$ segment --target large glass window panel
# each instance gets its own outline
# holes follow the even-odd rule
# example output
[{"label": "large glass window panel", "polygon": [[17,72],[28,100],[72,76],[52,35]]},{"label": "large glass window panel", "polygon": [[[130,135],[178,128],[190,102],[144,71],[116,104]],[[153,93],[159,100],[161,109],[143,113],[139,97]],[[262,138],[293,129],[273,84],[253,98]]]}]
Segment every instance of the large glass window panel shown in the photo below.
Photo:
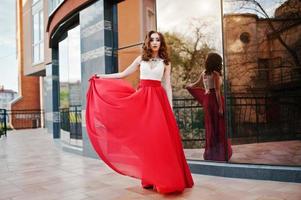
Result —
[{"label": "large glass window panel", "polygon": [[59,55],[60,97],[60,109],[61,131],[61,139],[65,142],[75,145],[82,146],[82,141],[79,141],[82,139],[81,122],[81,74],[80,37],[79,26],[67,31],[67,38],[59,43]]},{"label": "large glass window panel", "polygon": [[80,52],[80,34],[79,32],[80,30],[78,25],[77,27],[69,31],[68,32],[69,46],[69,50],[68,54],[69,58],[69,69],[70,67],[69,74],[69,85],[70,91],[69,100],[70,106],[80,106],[81,104],[81,62],[80,57],[81,59]]},{"label": "large glass window panel", "polygon": [[44,39],[44,20],[43,13],[41,10],[39,13],[39,39],[42,40]]},{"label": "large glass window panel", "polygon": [[33,53],[34,57],[33,58],[33,62],[36,63],[39,61],[39,44],[35,45],[34,44],[34,49]]},{"label": "large glass window panel", "polygon": [[68,49],[68,38],[65,39],[59,43],[59,71],[60,91],[60,108],[68,108],[69,106],[69,88],[68,84],[69,78],[69,68]]},{"label": "large glass window panel", "polygon": [[82,138],[81,119],[81,65],[80,42],[80,27],[78,26],[68,31],[68,37],[69,45],[68,43],[69,49],[68,53],[69,63],[69,98],[70,118],[70,138],[73,139],[80,139]]},{"label": "large glass window panel", "polygon": [[33,0],[32,3],[33,4],[37,3],[39,0]]},{"label": "large glass window panel", "polygon": [[33,25],[32,23],[33,32],[32,36],[33,36],[32,40],[33,52],[33,64],[36,64],[43,61],[44,57],[44,45],[42,44],[44,39],[44,30],[43,13],[40,3],[39,5],[35,5],[33,11],[32,19]]},{"label": "large glass window panel", "polygon": [[61,3],[65,0],[48,0],[49,10],[49,14],[50,14],[58,7],[60,3]]},{"label": "large glass window panel", "polygon": [[41,58],[38,60],[44,60],[44,44],[42,41],[40,44],[39,50],[40,50],[39,54],[39,58]]},{"label": "large glass window panel", "polygon": [[69,83],[68,85],[69,77],[69,70],[68,65],[69,67],[68,50],[68,38],[66,38],[59,43],[59,73],[60,91],[59,95],[60,99],[60,115],[61,139],[66,142],[69,142],[70,138],[70,134],[69,107]]},{"label": "large glass window panel", "polygon": [[39,24],[39,13],[37,13],[33,15],[33,40],[34,44],[36,44],[40,41]]},{"label": "large glass window panel", "polygon": [[231,162],[243,163],[279,165],[301,165],[301,143],[300,139],[301,127],[301,108],[299,104],[301,97],[300,85],[301,81],[300,54],[300,31],[301,25],[294,23],[301,18],[300,12],[301,2],[292,0],[251,0],[240,1],[224,0],[224,38],[226,69],[226,91],[228,95],[227,101],[229,134],[231,138],[234,152]]},{"label": "large glass window panel", "polygon": [[195,82],[199,78],[201,73],[205,70],[205,63],[206,57],[209,52],[215,52],[222,55],[221,4],[221,0],[190,0],[188,4],[187,1],[177,0],[171,2],[167,0],[157,0],[157,22],[158,30],[164,34],[166,41],[170,48],[170,53],[172,69],[172,79],[174,106],[174,111],[181,134],[186,154],[186,158],[191,159],[200,160],[204,160],[205,144],[211,148],[207,148],[206,160],[221,160],[217,157],[222,157],[223,160],[226,160],[227,154],[227,150],[225,131],[218,127],[205,130],[206,125],[205,120],[209,121],[214,113],[205,114],[203,104],[192,97],[185,87],[187,84]]}]

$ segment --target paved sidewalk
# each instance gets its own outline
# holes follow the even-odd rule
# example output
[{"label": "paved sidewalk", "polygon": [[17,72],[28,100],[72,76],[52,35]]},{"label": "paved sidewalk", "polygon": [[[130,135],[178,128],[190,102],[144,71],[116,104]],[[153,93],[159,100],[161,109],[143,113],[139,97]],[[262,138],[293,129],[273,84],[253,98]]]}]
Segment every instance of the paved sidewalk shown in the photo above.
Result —
[{"label": "paved sidewalk", "polygon": [[190,199],[203,200],[301,200],[301,184],[280,182],[250,180],[198,175],[193,175],[196,185],[191,189],[185,190],[182,194],[176,195],[161,195],[153,191],[142,189],[138,180],[123,176],[117,174],[105,166],[102,161],[64,152],[55,145],[50,135],[45,133],[44,129],[37,129],[8,132],[8,138],[2,137],[0,140],[0,200],[48,200],[52,199],[67,200],[112,200],[135,200],[142,199],[149,200],[153,199],[158,200],[163,199],[186,200]]}]

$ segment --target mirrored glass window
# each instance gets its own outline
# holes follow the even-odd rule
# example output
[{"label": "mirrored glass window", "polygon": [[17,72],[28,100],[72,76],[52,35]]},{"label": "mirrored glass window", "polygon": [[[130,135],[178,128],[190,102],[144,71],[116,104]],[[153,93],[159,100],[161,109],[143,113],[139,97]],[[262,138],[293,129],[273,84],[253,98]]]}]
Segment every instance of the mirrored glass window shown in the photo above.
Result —
[{"label": "mirrored glass window", "polygon": [[[157,20],[158,30],[164,34],[167,43],[170,48],[170,54],[172,70],[172,79],[174,106],[174,111],[181,134],[187,159],[201,160],[226,161],[230,157],[231,151],[231,146],[226,135],[224,114],[219,115],[217,98],[215,94],[213,79],[213,69],[217,70],[218,66],[221,70],[219,72],[220,83],[219,87],[223,87],[222,53],[221,6],[221,0],[192,0],[187,3],[186,1],[176,0],[172,2],[165,0],[157,0]],[[215,53],[218,59],[213,59],[209,62],[217,61],[216,64],[211,64],[210,70],[206,68],[206,61],[209,53]],[[223,105],[223,96],[219,103],[221,108]],[[208,90],[205,95],[205,89]]]},{"label": "mirrored glass window", "polygon": [[82,142],[81,111],[81,81],[80,40],[80,31],[79,26],[67,31],[67,37],[59,43],[59,66],[60,88],[60,111],[61,133],[61,139],[64,141],[74,145],[82,146]]},{"label": "mirrored glass window", "polygon": [[301,143],[300,138],[301,122],[301,108],[299,104],[301,96],[300,84],[301,80],[300,55],[301,50],[300,45],[300,23],[296,23],[300,18],[301,2],[296,0],[244,0],[240,1],[224,0],[224,33],[225,37],[224,44],[225,48],[227,100],[229,136],[232,142],[234,154],[230,162],[241,163],[283,165],[301,165]]}]

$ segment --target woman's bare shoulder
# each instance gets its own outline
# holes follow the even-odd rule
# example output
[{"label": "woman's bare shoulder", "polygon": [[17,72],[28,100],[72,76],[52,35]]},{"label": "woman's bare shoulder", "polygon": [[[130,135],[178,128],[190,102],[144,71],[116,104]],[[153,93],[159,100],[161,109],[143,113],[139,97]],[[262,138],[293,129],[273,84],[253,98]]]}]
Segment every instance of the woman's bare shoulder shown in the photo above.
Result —
[{"label": "woman's bare shoulder", "polygon": [[142,55],[140,55],[136,57],[135,61],[139,62],[139,64],[142,60]]}]

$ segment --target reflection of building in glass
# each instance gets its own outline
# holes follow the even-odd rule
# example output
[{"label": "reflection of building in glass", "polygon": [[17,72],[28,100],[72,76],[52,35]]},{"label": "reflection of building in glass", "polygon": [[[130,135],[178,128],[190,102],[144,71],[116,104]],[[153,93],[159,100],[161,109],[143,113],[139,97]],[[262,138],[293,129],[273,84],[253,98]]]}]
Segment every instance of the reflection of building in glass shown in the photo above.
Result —
[{"label": "reflection of building in glass", "polygon": [[268,19],[259,18],[257,15],[245,13],[241,14],[227,14],[224,19],[225,25],[225,43],[227,71],[227,85],[229,88],[229,104],[232,105],[232,132],[233,136],[238,138],[243,137],[256,140],[276,140],[282,138],[296,138],[301,129],[301,115],[300,117],[301,109],[298,102],[301,100],[301,67],[300,63],[301,55],[301,38],[300,31],[301,27],[300,14],[301,1],[289,0],[279,7],[275,12],[275,17]]},{"label": "reflection of building in glass", "polygon": [[17,92],[13,91],[14,90],[4,89],[4,86],[0,85],[0,109],[11,109],[9,108],[8,107],[9,103],[17,97]]},{"label": "reflection of building in glass", "polygon": [[81,86],[80,81],[78,81],[74,83],[69,83],[69,102],[70,106],[76,106],[81,105],[81,96],[82,98],[81,91]]}]

